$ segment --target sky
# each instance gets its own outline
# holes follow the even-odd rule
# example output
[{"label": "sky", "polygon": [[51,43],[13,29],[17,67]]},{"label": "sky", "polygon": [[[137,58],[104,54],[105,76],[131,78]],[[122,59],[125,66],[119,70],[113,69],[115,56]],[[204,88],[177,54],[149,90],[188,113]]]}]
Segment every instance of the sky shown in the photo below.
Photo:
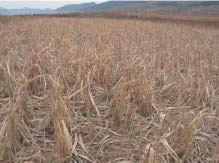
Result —
[{"label": "sky", "polygon": [[[99,3],[104,2],[109,0],[37,0],[39,1],[33,0],[0,0],[0,7],[7,8],[7,9],[20,8],[26,8],[24,7],[31,8],[36,8],[43,9],[48,8],[55,9],[62,6],[69,4],[77,4],[89,2],[94,2]],[[187,1],[196,1],[194,0],[184,0]],[[178,1],[176,0],[168,0],[171,1]],[[134,1],[140,1],[138,0],[131,0]],[[167,1],[165,0],[159,0],[162,1]],[[198,1],[202,1],[204,0],[200,0]],[[118,0],[113,0],[116,1]],[[212,0],[214,1],[216,0]]]},{"label": "sky", "polygon": [[26,8],[24,7],[31,8],[41,8],[39,9],[49,8],[54,9],[62,6],[68,4],[76,4],[88,2],[93,2],[100,3],[105,1],[103,0],[70,0],[55,0],[57,1],[51,0],[38,0],[40,1],[28,0],[10,0],[4,1],[6,0],[0,0],[0,7],[7,8],[7,9],[18,8]]}]

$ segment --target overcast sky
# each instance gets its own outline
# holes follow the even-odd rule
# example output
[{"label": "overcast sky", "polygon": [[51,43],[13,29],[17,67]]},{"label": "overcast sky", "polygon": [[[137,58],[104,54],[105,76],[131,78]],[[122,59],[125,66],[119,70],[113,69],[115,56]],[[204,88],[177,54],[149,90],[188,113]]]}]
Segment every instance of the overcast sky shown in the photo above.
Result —
[{"label": "overcast sky", "polygon": [[55,0],[57,1],[51,0],[41,0],[37,1],[31,0],[20,0],[18,1],[14,0],[10,0],[4,1],[6,0],[0,0],[0,7],[11,9],[12,8],[22,8],[26,7],[31,8],[52,8],[52,9],[60,7],[67,4],[77,4],[81,3],[90,2],[92,1],[98,3],[106,1],[106,0],[74,0]]},{"label": "overcast sky", "polygon": [[[0,0],[0,7],[11,9],[14,8],[22,8],[26,7],[31,8],[42,8],[40,9],[49,8],[54,9],[62,6],[68,4],[76,4],[88,2],[94,2],[99,3],[104,2],[109,0],[37,0],[39,1],[33,0]],[[161,1],[178,1],[176,0],[158,0]],[[183,0],[186,1],[197,1],[195,0]],[[132,1],[138,1],[140,0],[130,0]],[[131,1],[129,0],[122,0],[123,1]],[[198,0],[201,1],[206,1],[204,0]],[[213,1],[218,1],[216,0],[210,0]],[[114,0],[114,1],[118,1],[118,0]]]}]

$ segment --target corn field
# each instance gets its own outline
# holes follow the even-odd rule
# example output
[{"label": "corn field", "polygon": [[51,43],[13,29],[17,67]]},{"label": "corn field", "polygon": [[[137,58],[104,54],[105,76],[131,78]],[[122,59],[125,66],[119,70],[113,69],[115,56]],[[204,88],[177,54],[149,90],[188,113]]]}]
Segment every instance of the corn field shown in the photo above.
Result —
[{"label": "corn field", "polygon": [[0,162],[9,163],[59,163],[63,162],[88,163],[211,163],[219,161],[219,41],[219,30],[205,27],[196,27],[178,23],[112,19],[96,18],[59,18],[37,17],[23,18],[15,17],[4,23],[0,21]]}]

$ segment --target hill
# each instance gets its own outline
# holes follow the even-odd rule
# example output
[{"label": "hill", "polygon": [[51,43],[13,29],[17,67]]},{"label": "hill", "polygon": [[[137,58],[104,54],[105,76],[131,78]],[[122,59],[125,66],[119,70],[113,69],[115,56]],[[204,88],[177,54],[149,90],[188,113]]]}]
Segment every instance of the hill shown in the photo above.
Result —
[{"label": "hill", "polygon": [[[96,5],[88,8],[85,10],[83,11],[86,12],[100,12],[114,10],[129,9],[138,7],[147,3],[140,1],[109,1],[107,2],[106,2],[99,4]],[[137,5],[139,6],[136,6]]]},{"label": "hill", "polygon": [[7,9],[0,7],[0,15],[4,15],[3,14],[8,12]]},{"label": "hill", "polygon": [[187,9],[192,10],[193,8],[197,9],[198,8],[205,8],[219,7],[219,2],[215,1],[210,1],[206,2],[200,1],[157,1],[106,1],[108,2],[101,3],[85,9],[83,12],[95,12],[114,11],[119,11],[123,10],[130,11],[146,11],[150,10],[165,11],[170,11],[180,9]]},{"label": "hill", "polygon": [[53,11],[52,9],[40,9],[26,8],[14,9],[10,9],[0,8],[0,15],[23,15],[38,14],[47,14]]},{"label": "hill", "polygon": [[78,4],[69,4],[53,10],[51,9],[36,9],[30,8],[14,9],[10,9],[0,8],[0,15],[20,15],[37,14],[68,13],[82,13],[105,12],[123,11],[134,12],[146,12],[151,11],[156,12],[179,13],[181,13],[209,15],[219,14],[219,1],[109,1],[98,4],[97,4],[93,2]]},{"label": "hill", "polygon": [[55,11],[59,13],[76,12],[80,12],[87,9],[87,8],[92,7],[97,5],[96,3],[92,2],[89,3],[75,4],[66,5],[62,7],[56,9]]}]

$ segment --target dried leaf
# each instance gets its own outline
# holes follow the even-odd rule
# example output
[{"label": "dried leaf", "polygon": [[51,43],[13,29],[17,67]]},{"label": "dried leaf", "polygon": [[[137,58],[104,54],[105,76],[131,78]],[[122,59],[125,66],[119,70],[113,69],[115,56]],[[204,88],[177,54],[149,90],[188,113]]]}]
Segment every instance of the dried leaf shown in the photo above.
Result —
[{"label": "dried leaf", "polygon": [[73,150],[72,149],[72,139],[70,134],[69,133],[65,123],[63,119],[61,122],[62,122],[63,132],[64,130],[63,134],[65,138],[66,144],[68,148],[69,151]]},{"label": "dried leaf", "polygon": [[160,141],[169,153],[170,154],[171,154],[173,158],[176,158],[174,159],[178,162],[180,160],[178,156],[174,150],[172,148],[167,141],[168,140],[162,139]]}]

